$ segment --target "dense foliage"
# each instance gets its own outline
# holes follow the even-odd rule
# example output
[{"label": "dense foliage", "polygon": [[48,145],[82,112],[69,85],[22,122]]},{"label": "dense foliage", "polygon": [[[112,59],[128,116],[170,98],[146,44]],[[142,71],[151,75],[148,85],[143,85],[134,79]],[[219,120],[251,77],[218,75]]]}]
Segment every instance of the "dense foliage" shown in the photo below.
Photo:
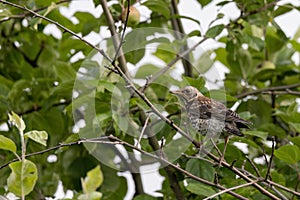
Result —
[{"label": "dense foliage", "polygon": [[[200,27],[204,20],[182,16],[178,11],[178,0],[153,0],[129,2],[138,9],[128,13],[128,2],[118,1],[94,0],[94,7],[101,7],[101,15],[97,17],[88,12],[76,11],[71,18],[62,15],[60,8],[69,6],[73,1],[23,1],[11,0],[12,4],[0,0],[0,166],[0,198],[5,197],[10,192],[27,199],[41,199],[54,196],[60,180],[65,190],[73,190],[75,199],[124,199],[128,189],[126,179],[117,172],[130,171],[135,185],[135,200],[155,198],[143,193],[148,184],[142,181],[139,172],[143,166],[160,162],[159,174],[165,178],[161,188],[162,199],[202,199],[228,188],[241,185],[230,193],[224,193],[214,198],[225,199],[236,198],[263,199],[276,198],[299,199],[300,165],[300,115],[299,111],[300,75],[299,55],[300,49],[300,28],[293,37],[287,37],[283,29],[276,22],[277,17],[290,12],[299,12],[300,8],[292,4],[271,0],[244,0],[218,1],[218,9],[234,4],[241,14],[224,25],[226,15],[220,12],[204,31]],[[245,137],[234,137],[230,139],[225,156],[225,161],[219,169],[215,164],[219,156],[217,151],[206,138],[196,133],[190,128],[178,98],[169,93],[170,88],[181,88],[186,85],[195,86],[205,95],[226,103],[228,107],[237,106],[237,112],[244,118],[253,122],[251,129],[244,131]],[[109,32],[117,38],[107,38],[89,43],[83,38],[94,33],[102,35]],[[205,140],[210,151],[208,156],[200,159],[196,142]],[[216,73],[217,65],[227,69],[223,85],[219,80],[211,82],[215,77],[222,76]],[[185,33],[182,23],[183,19],[195,23],[195,29]],[[192,2],[201,8],[200,12],[215,1],[200,0]],[[200,47],[211,40],[218,44],[216,48],[205,51]],[[58,36],[46,33],[47,28],[56,26]],[[215,143],[222,152],[224,146],[223,140],[216,138]],[[246,151],[237,148],[236,141],[247,145]],[[139,13],[140,8],[149,10],[149,17]],[[208,81],[218,89],[208,90]],[[194,142],[188,141],[188,137],[193,137]],[[181,0],[181,4],[189,2]],[[151,151],[152,156],[146,154]]]}]

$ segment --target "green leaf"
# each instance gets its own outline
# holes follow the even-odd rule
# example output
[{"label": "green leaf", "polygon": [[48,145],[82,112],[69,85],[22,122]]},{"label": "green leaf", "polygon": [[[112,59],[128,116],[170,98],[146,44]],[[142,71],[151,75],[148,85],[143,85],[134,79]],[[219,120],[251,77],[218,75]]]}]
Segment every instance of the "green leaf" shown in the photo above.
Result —
[{"label": "green leaf", "polygon": [[16,113],[12,112],[11,113],[13,114],[8,114],[9,116],[9,120],[17,127],[19,131],[23,132],[24,131],[26,127],[24,122],[21,116],[20,118]]},{"label": "green leaf", "polygon": [[285,162],[290,164],[294,164],[300,160],[300,150],[297,146],[293,145],[284,145],[286,146],[282,146],[278,149],[274,151],[274,155],[279,159]]},{"label": "green leaf", "polygon": [[194,65],[197,70],[199,74],[204,74],[206,72],[213,66],[214,62],[210,57],[212,53],[212,51],[208,51],[204,52],[195,62]]},{"label": "green leaf", "polygon": [[213,181],[214,179],[214,175],[215,171],[212,165],[209,163],[205,161],[197,159],[191,159],[187,162],[186,169],[186,170],[198,177],[205,179],[209,181]]},{"label": "green leaf", "polygon": [[78,199],[81,200],[100,200],[102,197],[103,196],[101,192],[94,191],[92,192],[91,192],[87,194],[83,194],[79,195]]},{"label": "green leaf", "polygon": [[81,180],[83,191],[86,194],[92,193],[92,192],[96,191],[97,188],[100,187],[103,181],[103,176],[102,172],[100,168],[100,164],[93,169],[88,172],[86,177],[83,179],[81,179]]},{"label": "green leaf", "polygon": [[12,171],[7,180],[8,190],[18,196],[26,195],[30,193],[33,189],[35,185],[38,178],[37,168],[35,164],[32,162],[28,160],[24,160],[22,163],[22,161],[18,161],[10,164],[9,166]]},{"label": "green leaf", "polygon": [[183,79],[187,80],[188,84],[199,89],[200,90],[202,90],[203,89],[205,84],[205,80],[204,78],[200,76],[196,78],[189,77],[187,76],[183,76]]},{"label": "green leaf", "polygon": [[234,101],[234,102],[238,100],[234,97],[228,94],[223,90],[210,90],[208,94],[210,98],[217,100],[217,101],[226,102]]},{"label": "green leaf", "polygon": [[58,61],[55,64],[55,70],[57,75],[62,81],[63,82],[70,81],[74,81],[74,80],[76,77],[76,71],[72,68],[70,64],[64,62]]},{"label": "green leaf", "polygon": [[264,139],[262,140],[266,140],[267,136],[268,136],[268,132],[258,131],[245,131],[243,132],[245,135],[249,135],[258,137]]},{"label": "green leaf", "polygon": [[199,30],[195,30],[193,31],[192,31],[189,33],[188,34],[189,37],[197,36],[201,36],[201,32]]},{"label": "green leaf", "polygon": [[289,137],[289,139],[292,143],[296,145],[300,148],[300,136],[296,136],[298,137]]},{"label": "green leaf", "polygon": [[193,183],[189,183],[186,187],[187,190],[195,194],[202,196],[210,196],[216,193],[212,188],[208,186],[201,183],[195,182],[191,182]]},{"label": "green leaf", "polygon": [[[200,22],[196,19],[191,17],[175,14],[171,16],[171,18],[175,18],[175,19],[177,18],[181,18],[190,20],[198,24],[199,26],[200,24]],[[198,35],[198,36],[202,36],[200,35],[202,34]],[[199,30],[198,32],[200,33]]]},{"label": "green leaf", "polygon": [[208,30],[205,35],[205,36],[210,38],[214,38],[220,34],[224,29],[224,25],[222,24],[218,24],[220,25],[216,25],[208,29]]},{"label": "green leaf", "polygon": [[24,137],[29,138],[33,140],[38,143],[43,144],[41,145],[47,146],[48,134],[46,131],[41,131],[33,130],[31,131],[30,131],[24,134]]},{"label": "green leaf", "polygon": [[278,7],[272,14],[274,18],[276,17],[284,14],[291,11],[293,9],[293,5],[291,4],[286,4],[282,5],[278,6]]},{"label": "green leaf", "polygon": [[153,55],[154,55],[165,62],[166,63],[168,63],[172,61],[176,56],[175,50],[172,46],[172,44],[168,43],[161,43],[157,48],[156,52],[153,53]]},{"label": "green leaf", "polygon": [[135,196],[133,200],[157,200],[157,197],[154,197],[146,194],[143,194]]},{"label": "green leaf", "polygon": [[2,135],[0,135],[0,149],[6,150],[16,153],[16,148],[17,150],[15,143],[10,139]]},{"label": "green leaf", "polygon": [[290,122],[289,124],[296,130],[296,132],[300,133],[300,123],[294,123]]},{"label": "green leaf", "polygon": [[286,36],[280,31],[276,30],[276,28],[272,27],[268,27],[266,33],[266,37],[265,39],[267,50],[272,54],[279,50],[283,47],[287,40]]},{"label": "green leaf", "polygon": [[202,5],[200,6],[204,7],[210,3],[212,1],[210,0],[198,0],[198,2]]},{"label": "green leaf", "polygon": [[276,136],[280,138],[284,138],[286,135],[285,131],[279,126],[275,124],[271,123],[264,123],[266,124],[262,124],[258,129],[260,131],[268,132],[270,136],[271,135]]},{"label": "green leaf", "polygon": [[94,17],[91,13],[87,12],[77,12],[73,15],[79,20],[79,22],[76,26],[76,30],[82,32],[83,36],[88,35],[91,31],[95,31],[96,32],[99,30],[100,20]]},{"label": "green leaf", "polygon": [[153,75],[159,71],[161,69],[156,66],[151,64],[144,64],[146,65],[141,66],[136,73],[135,78],[140,78],[144,79],[148,76]]},{"label": "green leaf", "polygon": [[152,0],[150,1],[146,1],[146,2],[142,4],[147,7],[154,12],[160,13],[161,14],[166,18],[168,19],[170,16],[170,11],[168,7],[168,5],[165,1],[157,0]]}]

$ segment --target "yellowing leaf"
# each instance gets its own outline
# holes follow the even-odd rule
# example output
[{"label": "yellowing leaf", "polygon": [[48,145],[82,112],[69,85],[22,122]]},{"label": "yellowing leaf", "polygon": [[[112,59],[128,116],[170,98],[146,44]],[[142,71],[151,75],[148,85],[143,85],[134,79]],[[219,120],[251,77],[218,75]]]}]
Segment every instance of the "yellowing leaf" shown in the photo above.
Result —
[{"label": "yellowing leaf", "polygon": [[82,184],[82,187],[85,194],[88,194],[94,192],[102,184],[103,180],[103,175],[99,165],[98,166],[88,172],[86,177],[85,178],[81,180]]},{"label": "yellowing leaf", "polygon": [[12,171],[7,180],[8,190],[18,196],[26,195],[30,193],[33,189],[35,185],[37,178],[38,178],[37,169],[36,165],[32,162],[28,160],[23,160],[25,161],[18,161],[10,164],[9,166]]},{"label": "yellowing leaf", "polygon": [[48,135],[46,131],[41,131],[33,130],[31,131],[30,131],[25,134],[24,133],[24,137],[27,137],[33,140],[38,143],[43,144],[41,145],[47,146],[47,143]]},{"label": "yellowing leaf", "polygon": [[17,127],[19,131],[24,131],[26,127],[24,122],[22,118],[23,117],[18,116],[16,113],[12,112],[10,113],[12,114],[8,114],[9,116],[9,120]]},{"label": "yellowing leaf", "polygon": [[80,200],[100,200],[102,197],[102,193],[94,191],[95,192],[93,192],[86,194],[82,194],[77,198]]}]

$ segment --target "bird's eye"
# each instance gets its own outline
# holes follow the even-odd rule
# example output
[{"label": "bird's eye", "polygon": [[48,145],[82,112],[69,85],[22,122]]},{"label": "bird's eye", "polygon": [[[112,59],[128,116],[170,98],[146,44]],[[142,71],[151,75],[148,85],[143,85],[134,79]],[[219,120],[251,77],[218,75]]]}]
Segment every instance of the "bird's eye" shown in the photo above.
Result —
[{"label": "bird's eye", "polygon": [[190,94],[192,92],[189,90],[185,90],[186,95],[187,94]]}]

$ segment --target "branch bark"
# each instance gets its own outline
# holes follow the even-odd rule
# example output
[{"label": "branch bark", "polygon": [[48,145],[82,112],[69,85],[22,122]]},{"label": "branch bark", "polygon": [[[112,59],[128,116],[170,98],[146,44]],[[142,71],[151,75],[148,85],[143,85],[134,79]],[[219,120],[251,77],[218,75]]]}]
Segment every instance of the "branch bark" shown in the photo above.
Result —
[{"label": "branch bark", "polygon": [[[175,37],[177,40],[181,40],[183,39],[182,35],[185,34],[180,18],[175,18],[174,15],[179,15],[177,0],[172,0],[171,2],[171,6],[170,8],[172,16],[170,20],[171,20],[172,27],[174,31]],[[191,77],[193,76],[192,71],[192,66],[190,62],[190,58],[189,54],[185,54],[181,59],[184,69],[184,74],[187,76]],[[189,49],[188,44],[185,42],[183,46],[180,49],[180,53],[184,52]]]},{"label": "branch bark", "polygon": [[266,92],[276,91],[280,90],[284,90],[294,88],[300,87],[300,83],[296,83],[296,84],[287,85],[279,86],[275,86],[266,88],[258,89],[253,91],[249,91],[235,96],[237,97],[235,98],[241,99],[251,95],[255,95],[260,94]]},{"label": "branch bark", "polygon": [[[114,47],[116,52],[116,56],[114,57],[118,57],[119,66],[121,70],[125,73],[127,77],[130,77],[130,75],[127,68],[127,64],[123,50],[121,46],[122,46],[122,42],[120,39],[118,34],[116,30],[115,23],[108,7],[107,2],[106,0],[100,0],[100,3],[102,7],[108,25],[111,35],[113,38]],[[113,63],[114,63],[115,59],[114,59],[110,62]],[[130,5],[130,0],[127,2],[129,2],[128,5]],[[128,17],[128,12],[127,14],[127,19]],[[129,13],[129,8],[128,11]],[[125,26],[126,28],[126,25]]]}]

